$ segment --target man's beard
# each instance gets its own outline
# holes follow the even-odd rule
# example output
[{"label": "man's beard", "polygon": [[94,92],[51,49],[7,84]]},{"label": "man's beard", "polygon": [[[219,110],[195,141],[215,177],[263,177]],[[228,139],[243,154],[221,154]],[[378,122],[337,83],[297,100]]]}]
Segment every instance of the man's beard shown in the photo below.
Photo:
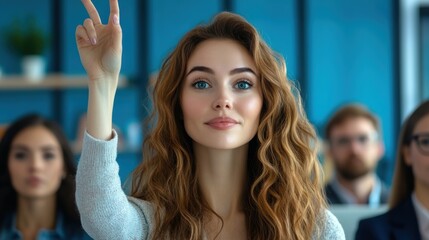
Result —
[{"label": "man's beard", "polygon": [[341,165],[337,165],[336,168],[337,174],[343,178],[350,181],[355,180],[373,171],[373,169],[365,164],[365,161],[360,157],[354,154],[352,154],[346,159],[345,163]]}]

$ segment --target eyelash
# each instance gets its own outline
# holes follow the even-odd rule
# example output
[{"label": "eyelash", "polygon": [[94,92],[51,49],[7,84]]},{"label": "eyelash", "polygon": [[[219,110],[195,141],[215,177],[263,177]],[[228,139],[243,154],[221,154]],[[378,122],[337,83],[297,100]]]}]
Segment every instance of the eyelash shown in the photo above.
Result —
[{"label": "eyelash", "polygon": [[246,79],[242,79],[238,81],[233,85],[236,86],[239,84],[240,84],[244,83],[248,85],[248,87],[243,89],[239,89],[241,90],[245,90],[249,89],[253,87],[253,83]]},{"label": "eyelash", "polygon": [[205,89],[208,87],[204,88],[197,87],[198,84],[203,83],[207,84],[210,88],[211,86],[208,82],[207,80],[203,79],[196,79],[192,84],[192,86],[196,89]]}]

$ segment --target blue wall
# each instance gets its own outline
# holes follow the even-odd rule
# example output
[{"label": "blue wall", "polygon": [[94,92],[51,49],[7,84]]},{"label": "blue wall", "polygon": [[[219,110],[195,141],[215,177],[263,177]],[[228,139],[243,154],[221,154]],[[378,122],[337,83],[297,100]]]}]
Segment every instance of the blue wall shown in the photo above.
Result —
[{"label": "blue wall", "polygon": [[272,47],[272,49],[281,54],[285,59],[287,67],[287,71],[288,77],[292,80],[297,80],[297,67],[298,61],[297,56],[298,52],[297,45],[297,24],[296,20],[297,16],[296,7],[296,2],[293,0],[286,1],[282,0],[272,0],[268,2],[256,0],[234,0],[233,10],[237,13],[243,16],[256,27],[268,45]]},{"label": "blue wall", "polygon": [[399,106],[395,106],[395,101],[398,96],[394,96],[395,90],[393,52],[392,1],[380,0],[366,0],[354,1],[332,0],[327,1],[309,0],[308,5],[308,75],[307,110],[310,120],[322,131],[327,118],[336,108],[345,103],[352,102],[358,102],[367,105],[369,109],[378,115],[382,123],[383,133],[386,149],[386,155],[378,173],[390,180],[391,171],[389,162],[393,161],[397,128],[394,118]]},{"label": "blue wall", "polygon": [[198,24],[205,23],[209,21],[211,17],[221,10],[220,1],[215,1],[183,0],[179,1],[163,0],[153,0],[149,2],[149,37],[149,72],[152,73],[158,71],[162,62],[169,52],[172,51],[182,36],[189,30]]},{"label": "blue wall", "polygon": [[[390,181],[397,129],[395,116],[399,108],[394,104],[398,98],[395,94],[393,40],[393,30],[392,1],[384,0],[326,0],[305,0],[305,25],[299,25],[297,8],[298,0],[272,0],[268,1],[248,0],[231,0],[231,9],[242,15],[250,22],[255,25],[270,46],[285,57],[288,69],[289,78],[306,86],[303,93],[308,115],[310,119],[321,133],[328,117],[338,106],[350,102],[361,102],[379,115],[382,122],[386,151],[386,156],[379,172],[386,181]],[[147,13],[140,12],[138,0],[120,0],[121,22],[124,38],[122,73],[131,79],[147,80],[148,76],[138,76],[141,66],[147,67],[149,74],[158,71],[162,61],[173,48],[183,34],[197,24],[209,21],[213,15],[222,10],[224,1],[173,0],[147,0]],[[76,48],[74,33],[77,25],[82,23],[87,14],[80,1],[54,0],[62,3],[60,24],[62,37],[61,70],[66,74],[84,74]],[[28,111],[36,110],[47,116],[54,116],[53,91],[0,91],[0,123],[9,122],[18,116]],[[47,32],[52,29],[52,2],[47,0],[0,1],[0,33],[15,19],[32,13]],[[119,90],[115,100],[114,121],[125,133],[129,123],[138,119],[142,100],[145,96],[136,83],[130,87]],[[61,123],[70,139],[75,139],[78,119],[86,110],[87,92],[84,88],[62,91]],[[19,59],[9,51],[0,35],[0,64],[5,74],[20,72]],[[121,178],[124,179],[129,172],[139,162],[140,154],[122,153],[119,158],[121,165]],[[139,32],[147,26],[147,47],[148,51],[147,62],[139,62]],[[99,10],[103,22],[107,21],[109,5],[107,0],[92,0]],[[52,68],[52,49],[47,49],[46,54],[48,61],[48,70]],[[140,14],[147,14],[148,23],[138,22]],[[305,31],[307,38],[301,43],[299,39],[299,31]],[[306,55],[301,55],[299,46],[305,42]],[[304,66],[299,66],[299,58],[305,59]],[[302,75],[307,78],[299,79]]]},{"label": "blue wall", "polygon": [[0,91],[0,107],[1,111],[0,118],[0,124],[9,122],[29,112],[37,112],[46,116],[50,118],[54,117],[52,112],[53,106],[53,94],[51,91],[41,90],[25,90],[23,91]]},{"label": "blue wall", "polygon": [[[75,41],[75,29],[78,24],[82,24],[85,18],[89,17],[81,1],[70,1],[62,0],[63,7],[62,10],[64,16],[61,20],[64,27],[62,30],[63,38],[63,51],[62,53],[63,71],[68,74],[75,74],[79,73],[84,74],[85,72],[81,65]],[[122,74],[129,76],[134,76],[137,72],[138,65],[137,58],[137,32],[140,24],[136,21],[138,12],[136,10],[137,0],[122,0],[120,3],[120,19],[123,32],[123,51]],[[103,0],[94,0],[92,1],[98,10],[103,23],[107,23],[109,12],[109,1]]]}]

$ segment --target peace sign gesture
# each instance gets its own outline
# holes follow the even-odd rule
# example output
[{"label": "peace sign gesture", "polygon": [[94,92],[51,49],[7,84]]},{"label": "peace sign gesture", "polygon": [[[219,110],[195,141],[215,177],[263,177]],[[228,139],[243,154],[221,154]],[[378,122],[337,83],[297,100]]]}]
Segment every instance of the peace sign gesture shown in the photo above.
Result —
[{"label": "peace sign gesture", "polygon": [[109,139],[112,135],[112,114],[115,94],[116,90],[121,66],[122,44],[122,31],[119,22],[119,11],[118,0],[110,0],[110,16],[107,24],[102,24],[98,13],[91,0],[82,0],[90,18],[85,19],[84,23],[76,28],[76,40],[82,64],[86,71],[89,78],[89,89],[87,119],[87,132],[94,137],[101,139]]},{"label": "peace sign gesture", "polygon": [[90,81],[107,81],[108,86],[112,86],[116,88],[120,69],[121,67],[122,43],[122,31],[119,22],[119,9],[118,0],[110,0],[110,16],[107,24],[102,24],[97,10],[91,1],[92,0],[82,0],[83,3],[90,17],[86,19],[82,25],[77,26],[76,31],[76,41],[82,64],[88,74]]}]

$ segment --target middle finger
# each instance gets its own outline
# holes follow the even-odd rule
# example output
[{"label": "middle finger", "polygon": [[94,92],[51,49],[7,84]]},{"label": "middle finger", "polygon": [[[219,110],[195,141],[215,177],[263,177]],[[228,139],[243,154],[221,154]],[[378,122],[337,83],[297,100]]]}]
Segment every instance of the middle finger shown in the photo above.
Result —
[{"label": "middle finger", "polygon": [[95,25],[100,24],[101,24],[101,20],[97,10],[93,4],[91,0],[82,0],[83,4],[89,15]]}]

